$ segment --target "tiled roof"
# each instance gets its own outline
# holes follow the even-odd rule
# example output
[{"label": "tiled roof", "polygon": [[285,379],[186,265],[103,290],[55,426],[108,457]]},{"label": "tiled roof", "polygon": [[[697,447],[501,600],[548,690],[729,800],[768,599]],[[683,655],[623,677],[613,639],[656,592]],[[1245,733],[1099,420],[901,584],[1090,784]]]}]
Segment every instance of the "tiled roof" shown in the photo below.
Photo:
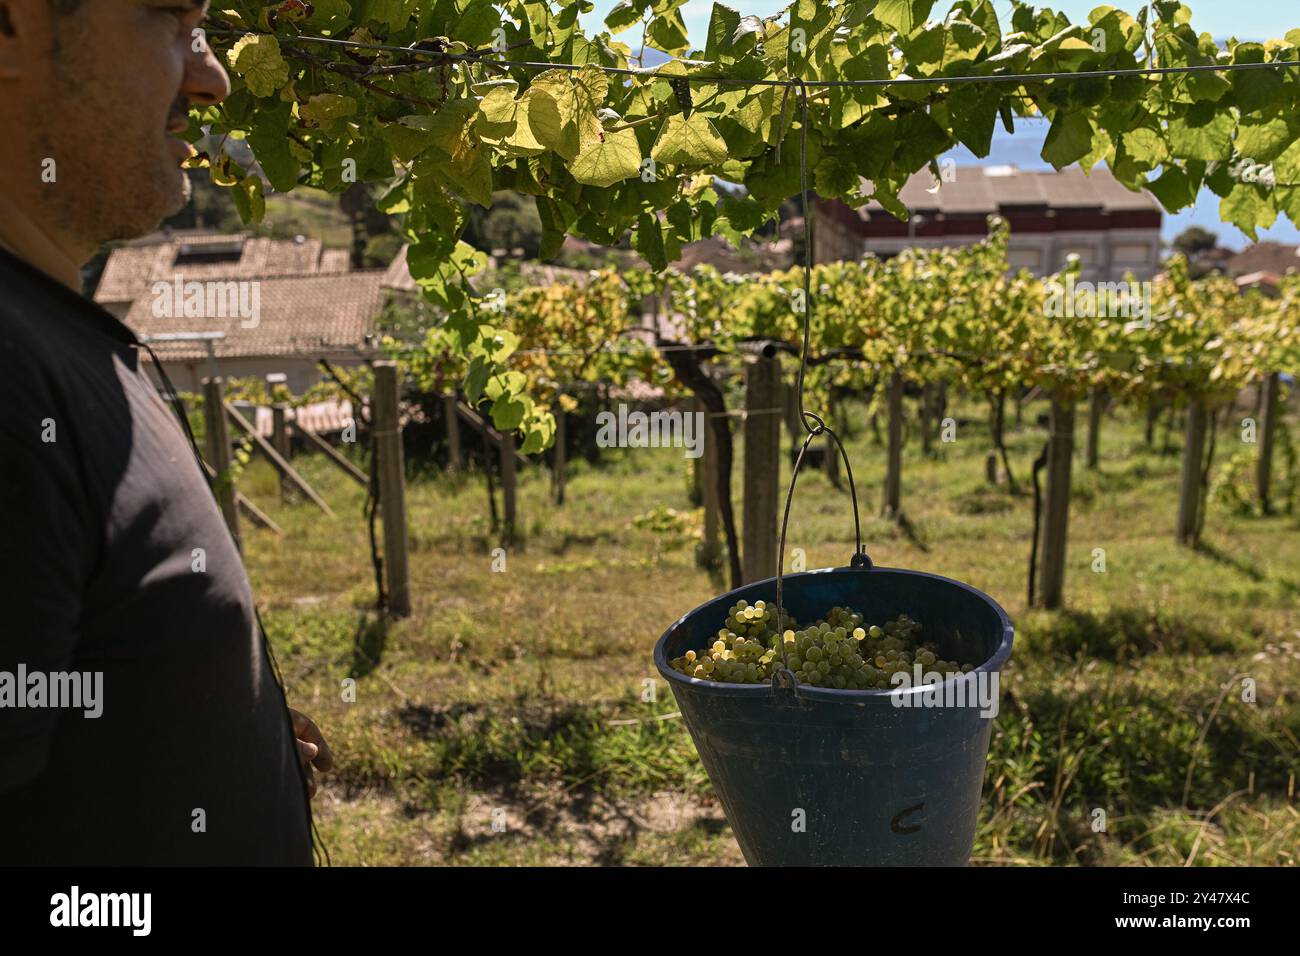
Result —
[{"label": "tiled roof", "polygon": [[680,272],[690,274],[698,265],[709,264],[722,273],[731,272],[741,274],[767,272],[771,267],[765,256],[766,250],[755,243],[747,242],[743,247],[748,256],[733,248],[730,243],[720,236],[714,236],[709,238],[690,243],[682,247],[681,258],[670,264]]},{"label": "tiled roof", "polygon": [[1247,247],[1227,260],[1226,269],[1232,276],[1259,272],[1267,272],[1283,275],[1290,270],[1300,270],[1300,250],[1295,246],[1270,241],[1255,244]]},{"label": "tiled roof", "polygon": [[1244,290],[1249,288],[1264,287],[1275,290],[1280,286],[1280,276],[1275,273],[1267,271],[1259,271],[1240,276],[1235,280],[1237,287]]},{"label": "tiled roof", "polygon": [[[911,176],[900,193],[900,201],[911,210],[949,215],[976,215],[997,213],[1004,206],[1042,205],[1057,209],[1095,209],[1106,212],[1160,210],[1157,202],[1147,191],[1133,192],[1118,182],[1105,166],[1096,166],[1089,175],[1074,166],[1060,171],[1025,171],[1008,167],[958,166],[952,179],[933,192],[934,180],[929,170],[924,168]],[[876,214],[884,211],[878,202],[871,201],[862,210]]]},{"label": "tiled roof", "polygon": [[[139,335],[197,332],[224,332],[225,338],[214,343],[216,357],[352,354],[371,351],[365,337],[374,331],[375,319],[382,308],[385,294],[381,284],[384,274],[382,270],[368,270],[332,275],[285,276],[253,280],[238,276],[215,276],[209,283],[232,281],[256,281],[259,311],[256,327],[246,329],[237,314],[230,317],[154,316],[154,296],[147,294],[136,299],[123,321]],[[202,358],[208,353],[203,342],[151,342],[163,361]]]},{"label": "tiled roof", "polygon": [[[129,243],[113,250],[107,260],[94,296],[98,303],[125,303],[147,294],[155,281],[172,281],[178,273],[185,279],[233,278],[242,279],[348,272],[347,250],[323,250],[319,239],[294,240],[209,233],[158,235],[161,241]],[[219,246],[228,246],[238,258],[225,258],[212,261],[183,262],[185,254],[210,251]]]},{"label": "tiled roof", "polygon": [[319,266],[317,272],[321,274],[351,272],[351,255],[348,249],[323,249],[320,254]]}]

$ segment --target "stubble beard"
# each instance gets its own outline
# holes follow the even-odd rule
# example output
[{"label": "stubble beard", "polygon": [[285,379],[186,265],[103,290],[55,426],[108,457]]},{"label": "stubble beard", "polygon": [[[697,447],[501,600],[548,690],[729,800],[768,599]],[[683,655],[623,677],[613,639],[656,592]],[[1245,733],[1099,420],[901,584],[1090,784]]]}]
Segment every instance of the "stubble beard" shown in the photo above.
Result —
[{"label": "stubble beard", "polygon": [[94,76],[94,69],[70,51],[66,36],[50,95],[34,109],[33,118],[42,126],[36,138],[38,176],[46,159],[54,159],[55,182],[37,179],[43,215],[54,227],[72,237],[81,246],[92,250],[109,241],[138,237],[155,229],[164,219],[184,209],[191,197],[190,179],[173,158],[164,133],[165,116],[159,118],[157,128],[142,129],[138,118],[122,112],[132,108],[93,82],[79,82],[72,78]]}]

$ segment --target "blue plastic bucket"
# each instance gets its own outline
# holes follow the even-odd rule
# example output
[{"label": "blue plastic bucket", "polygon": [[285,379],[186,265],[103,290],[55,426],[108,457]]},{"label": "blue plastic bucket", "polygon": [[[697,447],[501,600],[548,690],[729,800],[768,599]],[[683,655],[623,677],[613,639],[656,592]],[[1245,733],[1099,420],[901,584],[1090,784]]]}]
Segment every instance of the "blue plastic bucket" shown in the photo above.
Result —
[{"label": "blue plastic bucket", "polygon": [[[992,723],[988,706],[926,706],[927,688],[861,691],[799,685],[787,671],[768,684],[729,684],[691,678],[671,668],[669,662],[689,649],[701,650],[710,644],[736,601],[775,600],[775,577],[723,594],[685,615],[663,634],[654,650],[655,665],[671,687],[687,727],[747,862],[751,865],[966,865],[973,844]],[[931,703],[938,694],[954,694],[962,681],[966,700],[997,701],[997,676],[1012,652],[1013,626],[1005,611],[987,595],[958,581],[922,572],[877,567],[830,569],[783,576],[783,606],[800,624],[820,618],[833,606],[850,606],[876,624],[906,613],[922,625],[921,639],[937,642],[944,658],[979,664],[971,672],[928,691]]]}]

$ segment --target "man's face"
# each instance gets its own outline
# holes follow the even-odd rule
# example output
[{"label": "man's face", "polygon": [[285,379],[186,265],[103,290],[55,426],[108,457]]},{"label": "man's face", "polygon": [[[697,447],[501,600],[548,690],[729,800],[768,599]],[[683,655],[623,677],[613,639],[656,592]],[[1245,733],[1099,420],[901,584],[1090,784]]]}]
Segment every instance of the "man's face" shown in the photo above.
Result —
[{"label": "man's face", "polygon": [[[56,15],[49,0],[0,0],[11,9],[8,45],[21,47],[6,65],[0,95],[9,101],[0,108],[11,144],[0,148],[0,173],[10,182],[5,191],[45,228],[58,231],[69,245],[92,249],[106,241],[140,235],[184,207],[190,184],[179,165],[186,155],[186,144],[176,136],[185,129],[187,105],[216,103],[229,93],[228,77],[207,46],[193,35],[207,9],[204,0],[82,0],[70,13]],[[53,159],[53,182],[48,182],[50,165]]]}]

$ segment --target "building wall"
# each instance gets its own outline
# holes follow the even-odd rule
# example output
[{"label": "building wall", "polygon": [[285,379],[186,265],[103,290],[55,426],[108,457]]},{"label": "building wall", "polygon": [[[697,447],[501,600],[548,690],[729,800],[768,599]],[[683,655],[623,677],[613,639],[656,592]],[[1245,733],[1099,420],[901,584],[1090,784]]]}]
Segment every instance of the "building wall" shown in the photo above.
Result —
[{"label": "building wall", "polygon": [[827,215],[820,215],[815,218],[813,230],[814,263],[823,263],[856,260],[862,255],[862,240],[856,231],[850,230],[846,225]]},{"label": "building wall", "polygon": [[[158,349],[159,357],[168,376],[176,389],[189,392],[201,392],[203,378],[219,375],[226,379],[252,377],[265,379],[267,374],[282,373],[287,376],[285,384],[296,395],[304,392],[313,385],[328,378],[316,363],[316,357],[293,356],[288,357],[218,358],[213,363],[206,360],[182,361],[168,361],[162,350]],[[342,367],[352,367],[362,363],[362,358],[326,356],[331,364]]]},{"label": "building wall", "polygon": [[[1130,270],[1138,280],[1148,280],[1160,270],[1161,237],[1159,228],[1130,228],[1099,231],[1088,230],[1012,233],[1009,243],[1008,258],[1012,269],[1028,268],[1034,275],[1041,276],[1060,271],[1071,252],[1079,253],[1082,261],[1081,281],[1120,281]],[[980,240],[982,235],[948,235],[906,237],[908,236],[868,237],[863,242],[863,251],[885,256],[893,255],[909,247],[937,248],[971,245]]]}]

